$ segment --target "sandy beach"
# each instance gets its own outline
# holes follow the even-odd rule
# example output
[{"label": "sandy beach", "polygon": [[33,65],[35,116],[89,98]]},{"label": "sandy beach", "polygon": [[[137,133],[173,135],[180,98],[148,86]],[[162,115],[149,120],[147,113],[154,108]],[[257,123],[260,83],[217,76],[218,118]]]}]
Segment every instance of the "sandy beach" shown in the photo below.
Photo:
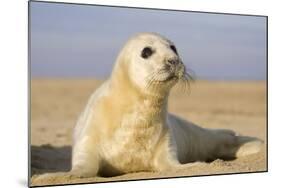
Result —
[{"label": "sandy beach", "polygon": [[141,179],[162,178],[167,177],[190,176],[229,173],[246,172],[267,171],[266,158],[266,141],[267,129],[266,125],[267,121],[266,92],[266,83],[263,81],[230,81],[226,82],[210,81],[197,81],[191,84],[191,88],[190,92],[183,92],[180,87],[172,90],[169,102],[169,111],[193,122],[203,127],[210,128],[222,128],[231,129],[243,135],[253,136],[263,139],[265,143],[264,147],[260,153],[251,155],[230,161],[216,160],[210,163],[204,164],[179,171],[172,171],[160,173],[146,172],[133,173],[109,178],[98,177],[88,178],[81,178],[63,177],[44,179],[38,178],[38,175],[49,172],[55,172],[68,171],[70,168],[72,132],[78,117],[86,104],[89,97],[92,93],[102,82],[97,80],[81,80],[75,79],[63,80],[33,79],[31,82],[31,129],[31,186],[75,183],[117,181],[124,180]]}]

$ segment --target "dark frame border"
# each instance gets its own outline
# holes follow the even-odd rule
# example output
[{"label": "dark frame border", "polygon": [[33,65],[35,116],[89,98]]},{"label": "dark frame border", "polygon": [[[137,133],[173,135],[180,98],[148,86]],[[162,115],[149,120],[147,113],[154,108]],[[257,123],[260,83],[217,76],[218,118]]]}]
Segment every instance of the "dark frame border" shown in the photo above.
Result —
[{"label": "dark frame border", "polygon": [[[105,183],[124,182],[135,181],[148,180],[152,180],[171,179],[180,178],[201,177],[212,176],[235,175],[246,174],[251,175],[249,174],[264,173],[269,172],[268,167],[268,23],[269,17],[265,15],[246,14],[230,13],[217,12],[199,11],[188,10],[168,9],[157,8],[139,7],[128,6],[106,5],[82,3],[61,2],[51,1],[29,0],[27,5],[28,13],[28,53],[27,51],[28,57],[28,62],[27,66],[28,74],[28,81],[27,85],[28,89],[28,98],[27,102],[28,110],[28,123],[27,121],[28,127],[28,178],[27,176],[28,182],[28,187],[45,187],[62,186],[73,185],[96,184]],[[56,184],[33,186],[31,184],[31,47],[30,49],[31,43],[31,32],[30,25],[31,21],[30,12],[30,2],[34,2],[50,4],[63,4],[70,5],[91,6],[104,7],[134,9],[155,10],[166,11],[183,12],[202,13],[213,14],[226,15],[247,16],[262,17],[266,18],[266,66],[266,125],[266,170],[261,171],[247,172],[242,172],[224,173],[201,175],[184,176],[168,177],[164,177],[144,179],[120,180],[116,180],[104,182],[96,182],[74,183]]]}]

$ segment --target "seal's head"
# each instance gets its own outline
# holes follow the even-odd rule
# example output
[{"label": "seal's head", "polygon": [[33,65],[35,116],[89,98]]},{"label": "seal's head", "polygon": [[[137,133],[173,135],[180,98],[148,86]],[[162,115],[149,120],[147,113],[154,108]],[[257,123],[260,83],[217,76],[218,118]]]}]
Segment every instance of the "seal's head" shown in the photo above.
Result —
[{"label": "seal's head", "polygon": [[179,55],[175,46],[172,42],[160,35],[155,33],[140,33],[131,38],[125,45],[119,55],[117,62],[116,69],[118,69],[122,66],[122,70],[128,70],[121,74],[125,74],[132,84],[140,88],[143,92],[154,93],[158,93],[169,92],[170,88],[176,84],[180,80],[186,80],[186,74],[185,67]]}]

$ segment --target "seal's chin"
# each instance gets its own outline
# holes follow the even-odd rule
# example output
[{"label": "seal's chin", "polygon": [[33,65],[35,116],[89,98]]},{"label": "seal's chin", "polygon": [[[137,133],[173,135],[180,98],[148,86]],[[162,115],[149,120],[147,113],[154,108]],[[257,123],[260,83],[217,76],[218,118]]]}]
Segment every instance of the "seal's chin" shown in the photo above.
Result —
[{"label": "seal's chin", "polygon": [[178,81],[179,77],[178,79],[178,76],[177,76],[173,74],[167,77],[167,78],[162,81],[163,82],[177,81]]}]

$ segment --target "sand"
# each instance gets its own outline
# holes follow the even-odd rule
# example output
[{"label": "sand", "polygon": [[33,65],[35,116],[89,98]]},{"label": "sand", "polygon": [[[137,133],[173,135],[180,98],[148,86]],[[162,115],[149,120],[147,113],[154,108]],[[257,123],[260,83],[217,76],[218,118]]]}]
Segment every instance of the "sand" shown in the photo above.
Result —
[{"label": "sand", "polygon": [[[43,179],[38,177],[42,173],[68,171],[70,168],[72,133],[73,128],[80,113],[84,107],[90,95],[102,82],[97,80],[61,80],[33,79],[31,82],[31,186],[45,185],[66,184],[93,182],[101,182],[127,180],[159,178],[172,177],[191,176],[245,172],[267,171],[266,146],[266,142],[261,152],[251,155],[230,161],[216,160],[210,163],[204,164],[179,171],[172,171],[160,173],[152,172],[143,172],[127,174],[120,176],[105,178],[101,177],[85,178],[76,178],[64,176]],[[180,88],[176,88],[172,91],[169,103],[169,111],[190,120],[203,127],[210,128],[225,128],[234,130],[240,134],[258,137],[266,141],[267,129],[266,84],[264,81],[246,82],[247,81],[235,82],[197,81],[191,85],[191,93],[183,92]]]}]

